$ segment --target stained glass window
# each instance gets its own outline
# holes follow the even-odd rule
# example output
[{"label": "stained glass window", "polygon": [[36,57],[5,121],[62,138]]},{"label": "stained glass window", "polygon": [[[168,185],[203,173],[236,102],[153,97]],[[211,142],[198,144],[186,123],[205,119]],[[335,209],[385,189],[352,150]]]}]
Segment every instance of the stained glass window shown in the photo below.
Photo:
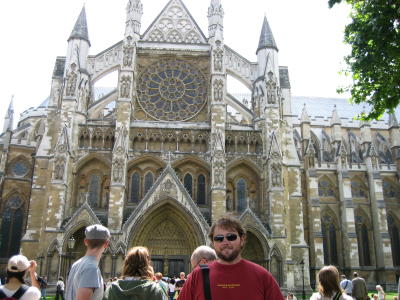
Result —
[{"label": "stained glass window", "polygon": [[321,218],[322,224],[323,246],[324,260],[324,264],[327,265],[331,264],[334,265],[338,265],[337,246],[336,228],[333,222],[332,216],[326,215]]},{"label": "stained glass window", "polygon": [[145,176],[144,193],[145,196],[152,186],[153,184],[153,174],[150,172],[148,172]]},{"label": "stained glass window", "polygon": [[246,181],[242,178],[238,180],[237,185],[237,208],[238,212],[241,212],[245,210],[247,206],[247,186]]},{"label": "stained glass window", "polygon": [[205,194],[206,196],[205,176],[201,174],[198,176],[198,180],[197,197],[197,203],[201,205],[206,204]]},{"label": "stained glass window", "polygon": [[140,198],[140,175],[136,172],[132,175],[131,180],[131,185],[130,202],[137,203],[139,202]]},{"label": "stained glass window", "polygon": [[318,188],[319,196],[322,197],[333,197],[335,196],[331,183],[327,180],[323,180],[325,179],[318,181]]},{"label": "stained glass window", "polygon": [[1,236],[0,253],[0,257],[9,257],[19,253],[20,245],[20,241],[22,237],[22,232],[23,220],[24,218],[22,208],[21,206],[22,202],[19,196],[12,196],[7,202],[3,212],[3,217],[1,227]]},{"label": "stained glass window", "polygon": [[352,196],[356,198],[366,198],[367,196],[366,192],[360,183],[356,181],[352,181],[351,184]]},{"label": "stained glass window", "polygon": [[100,179],[99,175],[95,174],[92,174],[90,177],[89,188],[89,195],[88,202],[90,206],[95,207],[99,207],[100,197],[100,190],[101,188]]},{"label": "stained glass window", "polygon": [[202,108],[205,104],[208,95],[206,81],[203,75],[195,66],[180,60],[174,60],[161,60],[151,65],[140,73],[138,83],[138,101],[140,105],[149,115],[158,120],[169,121],[173,121],[178,120],[182,121],[187,120],[195,116]]},{"label": "stained glass window", "polygon": [[360,266],[370,266],[371,264],[370,251],[370,243],[369,238],[368,229],[365,223],[364,222],[364,218],[359,215],[355,217],[356,225],[356,230],[358,246],[359,254],[359,262]]},{"label": "stained glass window", "polygon": [[14,163],[13,162],[12,169],[12,173],[16,176],[21,177],[25,176],[28,172],[28,167],[26,163],[22,161],[18,161]]},{"label": "stained glass window", "polygon": [[193,190],[192,175],[188,173],[188,174],[185,175],[184,180],[184,186],[185,188],[188,192],[191,197],[193,197]]}]

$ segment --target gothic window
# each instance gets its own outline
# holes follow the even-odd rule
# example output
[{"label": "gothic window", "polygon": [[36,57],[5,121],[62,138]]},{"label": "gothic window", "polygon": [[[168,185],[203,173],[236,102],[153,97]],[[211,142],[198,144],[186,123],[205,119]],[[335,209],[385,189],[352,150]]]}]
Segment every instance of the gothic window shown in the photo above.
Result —
[{"label": "gothic window", "polygon": [[149,172],[145,175],[144,190],[144,195],[146,195],[148,191],[149,191],[153,184],[154,179],[153,178],[153,174],[150,172]]},{"label": "gothic window", "polygon": [[321,179],[318,183],[318,188],[319,196],[322,197],[334,197],[335,195],[332,185],[330,181],[326,179]]},{"label": "gothic window", "polygon": [[387,219],[390,238],[391,240],[391,245],[393,261],[393,265],[396,266],[400,266],[400,234],[399,227],[396,223],[394,219],[391,215],[388,215]]},{"label": "gothic window", "polygon": [[336,228],[334,224],[332,216],[326,215],[324,216],[323,216],[321,221],[322,225],[323,244],[324,260],[324,264],[327,265],[331,264],[334,265],[338,265],[337,246],[337,241]]},{"label": "gothic window", "polygon": [[140,173],[136,172],[132,175],[131,180],[131,186],[130,201],[128,202],[137,203],[138,203],[140,199],[140,183],[141,179],[139,174]]},{"label": "gothic window", "polygon": [[188,191],[189,195],[193,198],[193,186],[192,175],[188,173],[184,176],[184,186],[187,191]]},{"label": "gothic window", "polygon": [[398,190],[399,189],[396,189],[394,185],[389,182],[388,180],[383,180],[383,189],[384,197],[387,198],[395,198],[400,199],[400,194]]},{"label": "gothic window", "polygon": [[206,102],[208,96],[206,80],[200,70],[190,64],[180,60],[166,60],[165,59],[152,64],[140,73],[138,81],[138,100],[139,104],[149,115],[158,120],[169,121],[183,121],[193,118],[202,109]]},{"label": "gothic window", "polygon": [[3,213],[3,216],[1,224],[1,238],[0,253],[0,257],[9,257],[19,253],[20,245],[20,241],[22,237],[22,233],[23,219],[24,219],[22,207],[22,202],[21,198],[17,195],[12,195],[6,203]]},{"label": "gothic window", "polygon": [[206,193],[205,176],[201,174],[198,176],[197,187],[198,185],[197,192],[197,202],[199,205],[203,205],[206,204],[206,200],[205,197]]},{"label": "gothic window", "polygon": [[89,181],[88,202],[90,206],[96,208],[100,206],[100,204],[101,182],[100,177],[98,174],[92,174]]},{"label": "gothic window", "polygon": [[28,164],[24,161],[20,160],[13,162],[11,166],[11,170],[14,176],[19,177],[23,177],[29,172],[29,168]]},{"label": "gothic window", "polygon": [[353,181],[351,182],[351,186],[352,196],[355,198],[367,198],[367,192],[364,186],[358,181]]},{"label": "gothic window", "polygon": [[364,219],[362,216],[357,215],[355,219],[356,219],[356,230],[359,254],[359,262],[360,266],[371,266],[370,244],[369,233],[369,231]]},{"label": "gothic window", "polygon": [[247,184],[245,180],[246,179],[240,178],[242,179],[239,179],[236,185],[236,190],[237,208],[238,212],[241,212],[245,210],[247,206]]}]

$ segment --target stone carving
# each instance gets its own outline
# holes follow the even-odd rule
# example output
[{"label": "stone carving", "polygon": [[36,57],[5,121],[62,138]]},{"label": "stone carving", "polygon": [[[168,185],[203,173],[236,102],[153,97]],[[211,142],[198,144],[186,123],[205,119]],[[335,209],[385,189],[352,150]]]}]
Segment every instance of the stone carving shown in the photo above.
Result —
[{"label": "stone carving", "polygon": [[113,168],[113,178],[114,182],[122,182],[123,176],[123,160],[121,159],[117,159],[114,161]]},{"label": "stone carving", "polygon": [[129,98],[131,85],[131,78],[128,76],[122,76],[121,80],[120,97],[123,98]]},{"label": "stone carving", "polygon": [[278,96],[277,85],[277,84],[272,72],[269,72],[268,74],[268,78],[269,78],[266,84],[267,88],[267,100],[268,104],[276,104]]},{"label": "stone carving", "polygon": [[132,38],[130,37],[128,37],[126,43],[123,48],[123,66],[127,67],[132,66],[133,57],[134,49],[134,45],[132,45]]},{"label": "stone carving", "polygon": [[77,64],[73,63],[71,65],[71,71],[68,73],[67,78],[66,92],[66,96],[73,96],[75,95],[77,80],[77,75],[75,71],[76,67],[76,65]]},{"label": "stone carving", "polygon": [[224,81],[221,79],[216,79],[214,82],[213,87],[214,91],[213,93],[214,97],[214,101],[218,102],[222,102],[223,100],[224,90],[223,92],[224,85]]},{"label": "stone carving", "polygon": [[220,47],[219,45],[220,43],[218,41],[217,48],[213,51],[214,55],[214,71],[222,71],[223,69],[223,51]]},{"label": "stone carving", "polygon": [[54,179],[57,180],[63,180],[64,178],[65,163],[65,159],[61,157],[55,161],[54,174]]},{"label": "stone carving", "polygon": [[228,194],[226,200],[226,210],[228,211],[232,211],[233,209],[233,203],[231,198]]},{"label": "stone carving", "polygon": [[271,167],[271,181],[272,187],[280,187],[281,185],[281,174],[282,170],[281,169],[281,165],[278,163],[273,163]]},{"label": "stone carving", "polygon": [[223,151],[219,150],[218,150],[214,152],[214,166],[213,179],[214,185],[220,186],[224,186],[225,184],[225,178],[226,166],[225,164]]}]

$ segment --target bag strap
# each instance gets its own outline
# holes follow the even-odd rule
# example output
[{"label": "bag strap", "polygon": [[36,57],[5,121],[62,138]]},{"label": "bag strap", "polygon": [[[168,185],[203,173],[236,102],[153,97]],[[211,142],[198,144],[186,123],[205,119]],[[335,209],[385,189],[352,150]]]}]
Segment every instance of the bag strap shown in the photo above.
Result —
[{"label": "bag strap", "polygon": [[203,281],[204,295],[206,300],[212,300],[211,296],[210,283],[209,273],[209,269],[208,265],[202,264],[199,265],[202,271],[203,277]]},{"label": "bag strap", "polygon": [[346,284],[344,288],[345,289],[346,289],[349,283],[349,279],[348,281],[347,279]]},{"label": "bag strap", "polygon": [[3,290],[3,286],[1,286],[0,289],[0,299],[3,298],[7,298],[7,297]]},{"label": "bag strap", "polygon": [[29,287],[26,285],[21,285],[21,286],[12,296],[12,298],[20,299],[28,289]]},{"label": "bag strap", "polygon": [[339,300],[342,294],[342,292],[338,291],[340,292],[337,292],[333,299],[334,300]]}]

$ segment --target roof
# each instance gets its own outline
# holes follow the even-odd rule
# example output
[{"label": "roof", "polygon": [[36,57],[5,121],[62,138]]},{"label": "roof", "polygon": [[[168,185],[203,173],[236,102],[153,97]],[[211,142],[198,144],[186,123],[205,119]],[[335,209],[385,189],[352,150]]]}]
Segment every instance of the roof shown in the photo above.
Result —
[{"label": "roof", "polygon": [[84,5],[79,16],[77,20],[69,38],[68,37],[68,41],[72,39],[81,39],[86,40],[89,44],[90,45],[86,16],[85,8]]},{"label": "roof", "polygon": [[278,48],[274,39],[271,29],[267,20],[266,16],[265,15],[259,42],[259,44],[256,52],[257,52],[262,49],[267,48],[272,48],[277,50],[278,52]]}]

